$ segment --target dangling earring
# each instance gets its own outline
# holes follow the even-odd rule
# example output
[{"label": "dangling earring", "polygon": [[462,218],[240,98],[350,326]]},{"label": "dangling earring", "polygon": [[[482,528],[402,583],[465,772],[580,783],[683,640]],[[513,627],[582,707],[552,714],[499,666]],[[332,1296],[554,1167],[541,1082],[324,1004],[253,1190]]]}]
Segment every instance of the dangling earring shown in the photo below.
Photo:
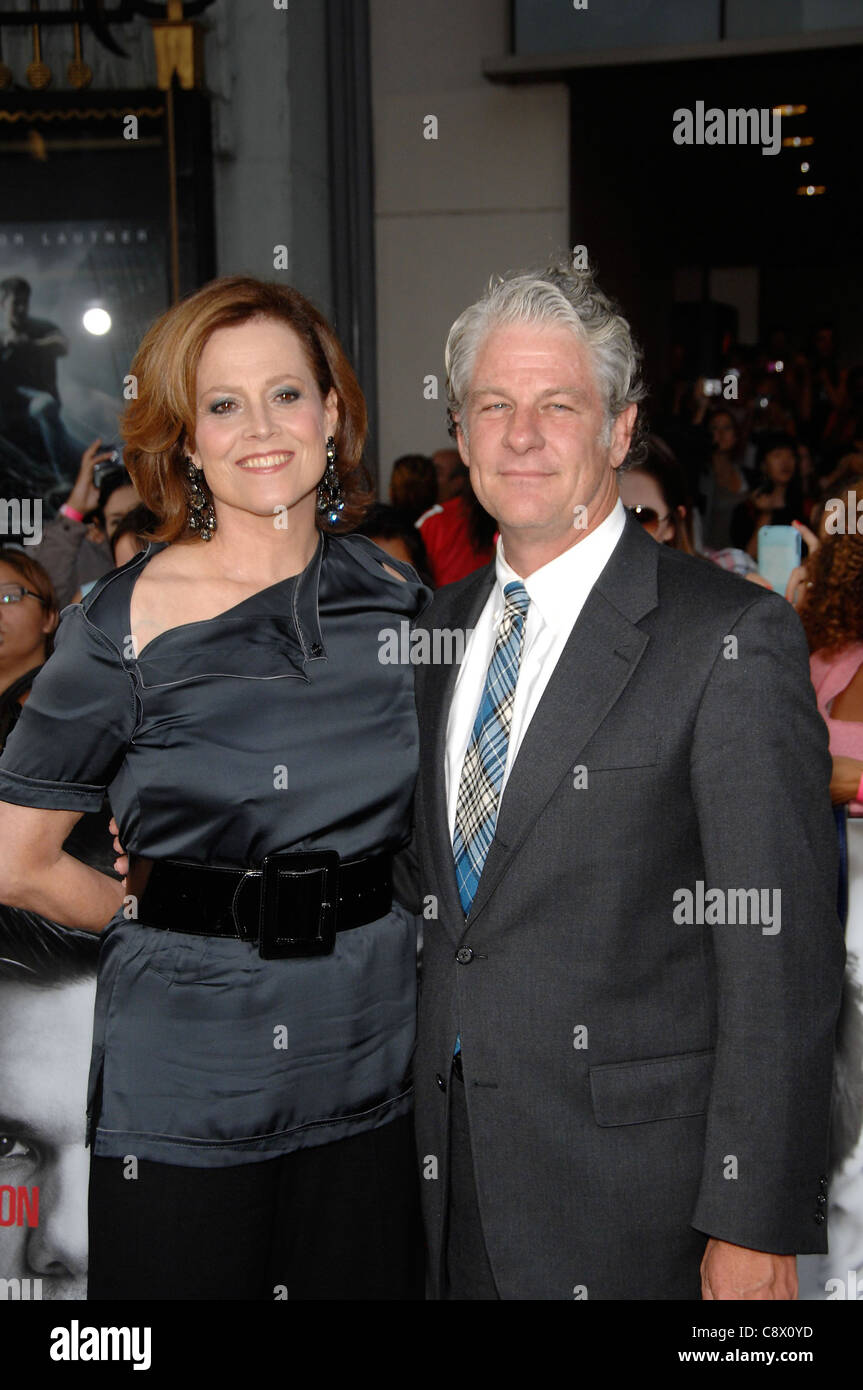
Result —
[{"label": "dangling earring", "polygon": [[189,505],[188,525],[191,530],[199,533],[202,540],[207,541],[211,540],[217,524],[212,500],[204,491],[205,484],[203,470],[196,467],[190,458],[187,458],[188,466],[187,470],[191,485],[188,501]]},{"label": "dangling earring", "polygon": [[333,436],[328,436],[326,447],[327,468],[324,475],[318,486],[317,495],[317,512],[324,514],[328,523],[334,525],[338,523],[345,506],[345,502],[341,487],[341,482],[335,466],[337,456]]}]

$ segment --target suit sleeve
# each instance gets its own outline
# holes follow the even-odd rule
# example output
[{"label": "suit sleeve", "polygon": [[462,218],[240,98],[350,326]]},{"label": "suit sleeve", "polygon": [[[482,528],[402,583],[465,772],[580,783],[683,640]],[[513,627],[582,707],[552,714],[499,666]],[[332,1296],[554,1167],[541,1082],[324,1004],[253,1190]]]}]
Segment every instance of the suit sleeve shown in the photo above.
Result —
[{"label": "suit sleeve", "polygon": [[835,1034],[844,965],[844,946],[837,911],[837,840],[829,796],[831,766],[827,730],[816,707],[805,640],[797,615],[782,599],[761,594],[717,641],[719,650],[698,711],[692,744],[691,777],[705,864],[705,889],[756,889],[773,922],[712,926],[709,968],[715,972],[717,1005],[715,1062],[709,1103],[704,1165],[691,1225],[705,1234],[743,1246],[780,1254],[826,1251],[826,1202],[827,1146]]}]

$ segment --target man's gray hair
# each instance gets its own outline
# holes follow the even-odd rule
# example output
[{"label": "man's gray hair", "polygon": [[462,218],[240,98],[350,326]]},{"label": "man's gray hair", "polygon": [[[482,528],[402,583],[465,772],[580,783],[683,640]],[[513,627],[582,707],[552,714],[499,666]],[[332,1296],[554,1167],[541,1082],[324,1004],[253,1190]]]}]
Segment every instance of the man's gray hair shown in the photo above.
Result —
[{"label": "man's gray hair", "polygon": [[[605,412],[604,444],[609,444],[614,421],[631,404],[641,402],[646,393],[641,377],[641,352],[616,304],[597,286],[593,269],[573,269],[567,261],[559,261],[546,269],[512,273],[503,277],[493,277],[484,296],[460,314],[448,334],[445,352],[448,403],[451,432],[462,419],[477,353],[487,334],[498,326],[520,323],[559,325],[569,327],[590,353]],[[631,467],[644,449],[641,442],[642,429],[637,426],[626,462]]]}]

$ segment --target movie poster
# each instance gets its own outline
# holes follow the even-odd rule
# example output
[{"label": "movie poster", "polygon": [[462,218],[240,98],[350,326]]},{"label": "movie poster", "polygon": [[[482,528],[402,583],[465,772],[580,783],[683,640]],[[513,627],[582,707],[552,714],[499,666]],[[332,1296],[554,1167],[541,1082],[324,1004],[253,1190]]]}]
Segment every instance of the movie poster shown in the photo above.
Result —
[{"label": "movie poster", "polygon": [[[38,510],[39,522],[50,519],[68,495],[84,449],[94,438],[119,446],[118,423],[130,361],[148,325],[166,308],[168,297],[164,232],[151,222],[119,221],[0,224],[0,544],[28,542],[26,524]],[[98,937],[57,927],[37,916],[0,905],[0,1301],[86,1299],[89,1151],[85,1146],[85,1107],[93,1023]],[[104,816],[92,836],[103,856],[111,850]]]},{"label": "movie poster", "polygon": [[93,934],[60,928],[31,913],[0,905],[0,1301],[81,1300],[87,1296],[89,1150],[85,1146],[85,1109],[92,1034],[99,938]]},{"label": "movie poster", "polygon": [[0,224],[0,498],[42,498],[44,520],[50,519],[69,493],[84,448],[97,436],[107,445],[119,442],[117,432],[128,365],[148,325],[168,306],[166,247],[163,228],[152,222],[131,220]]}]

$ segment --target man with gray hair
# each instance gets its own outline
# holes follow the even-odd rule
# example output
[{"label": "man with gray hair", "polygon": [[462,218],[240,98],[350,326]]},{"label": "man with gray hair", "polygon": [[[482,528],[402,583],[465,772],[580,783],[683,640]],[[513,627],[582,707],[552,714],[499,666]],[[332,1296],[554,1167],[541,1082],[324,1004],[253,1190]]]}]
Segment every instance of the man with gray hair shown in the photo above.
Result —
[{"label": "man with gray hair", "polygon": [[[830,757],[810,683],[806,645],[797,616],[784,599],[653,541],[618,499],[617,470],[630,461],[643,387],[629,325],[587,273],[559,267],[500,279],[451,328],[446,355],[451,420],[475,493],[501,530],[494,563],[440,592],[417,626],[471,631],[462,664],[419,667],[417,697],[422,744],[416,818],[425,943],[415,1086],[420,1170],[435,1297],[455,1299],[787,1299],[796,1297],[795,1253],[825,1251],[826,1153],[833,1050],[844,955],[836,904],[836,840],[829,799]],[[749,901],[753,887],[776,906],[769,930],[722,905]],[[674,907],[686,889],[702,909],[684,922]]]}]

